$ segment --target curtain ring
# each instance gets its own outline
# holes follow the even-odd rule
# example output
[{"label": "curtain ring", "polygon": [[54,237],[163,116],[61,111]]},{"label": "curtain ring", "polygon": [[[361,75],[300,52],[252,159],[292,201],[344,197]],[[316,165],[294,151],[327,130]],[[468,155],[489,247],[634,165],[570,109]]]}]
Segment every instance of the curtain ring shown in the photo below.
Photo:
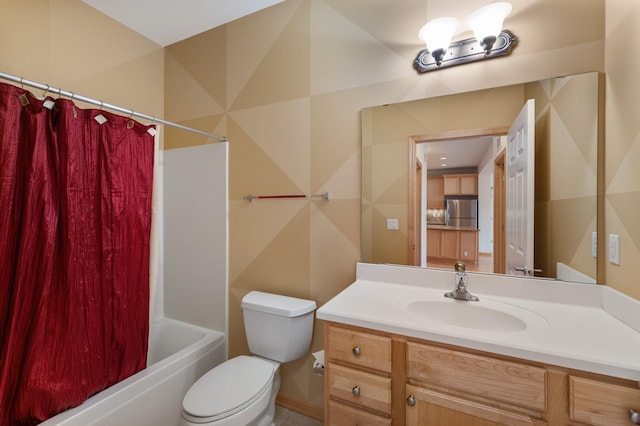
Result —
[{"label": "curtain ring", "polygon": [[130,113],[128,117],[129,118],[131,119],[133,116],[135,112],[132,108],[130,111]]},{"label": "curtain ring", "polygon": [[46,97],[47,94],[50,88],[50,85],[47,84],[47,86],[45,90],[42,95],[43,98]]},{"label": "curtain ring", "polygon": [[103,109],[104,104],[102,100],[100,100],[100,110],[104,110]]},{"label": "curtain ring", "polygon": [[75,93],[74,92],[70,92],[71,94],[70,100],[72,104],[72,113],[75,119],[76,117],[77,119],[78,114],[74,103],[73,102],[75,95]]},{"label": "curtain ring", "polygon": [[21,87],[24,91],[24,77],[21,77],[20,80]]}]

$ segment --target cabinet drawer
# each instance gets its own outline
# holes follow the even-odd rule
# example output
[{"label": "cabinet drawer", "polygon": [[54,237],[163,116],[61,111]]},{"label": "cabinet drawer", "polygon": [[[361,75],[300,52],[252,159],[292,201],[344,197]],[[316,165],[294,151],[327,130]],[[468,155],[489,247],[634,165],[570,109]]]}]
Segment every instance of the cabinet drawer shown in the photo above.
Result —
[{"label": "cabinet drawer", "polygon": [[546,411],[546,373],[545,369],[487,357],[409,342],[407,346],[407,375],[412,378],[426,382],[430,385],[442,387],[508,403],[541,411]]},{"label": "cabinet drawer", "polygon": [[327,358],[348,362],[363,367],[370,368],[389,373],[391,370],[391,339],[386,337],[369,334],[336,327],[329,327],[329,333],[327,351]]},{"label": "cabinet drawer", "polygon": [[578,421],[594,425],[612,426],[619,425],[630,425],[629,408],[640,412],[640,389],[630,388],[577,377],[570,376],[569,380],[570,388],[570,416],[572,420]]},{"label": "cabinet drawer", "polygon": [[360,410],[334,401],[329,401],[329,408],[330,412],[329,417],[329,425],[352,426],[362,425],[373,426],[391,426],[391,419]]},{"label": "cabinet drawer", "polygon": [[391,407],[391,379],[387,377],[383,377],[342,366],[334,364],[330,364],[328,371],[328,383],[330,396],[349,402],[373,409],[381,412],[390,413]]}]

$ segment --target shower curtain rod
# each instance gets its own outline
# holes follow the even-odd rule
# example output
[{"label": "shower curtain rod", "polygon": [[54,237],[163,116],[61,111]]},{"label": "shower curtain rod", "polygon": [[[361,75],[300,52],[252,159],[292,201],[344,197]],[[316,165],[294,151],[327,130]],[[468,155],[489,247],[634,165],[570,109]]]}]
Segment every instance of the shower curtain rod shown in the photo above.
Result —
[{"label": "shower curtain rod", "polygon": [[24,85],[40,89],[45,90],[45,93],[55,93],[73,100],[77,100],[112,110],[117,111],[130,116],[152,121],[152,123],[157,123],[173,127],[216,139],[223,142],[227,141],[226,137],[205,132],[175,123],[137,112],[131,109],[127,109],[90,98],[49,86],[50,85],[35,82],[13,75],[0,71],[0,78]]}]

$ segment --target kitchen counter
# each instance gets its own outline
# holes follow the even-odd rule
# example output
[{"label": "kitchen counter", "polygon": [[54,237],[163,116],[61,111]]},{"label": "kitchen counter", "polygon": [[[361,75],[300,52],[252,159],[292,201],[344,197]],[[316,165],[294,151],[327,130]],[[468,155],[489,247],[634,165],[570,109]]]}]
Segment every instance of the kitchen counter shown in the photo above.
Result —
[{"label": "kitchen counter", "polygon": [[476,228],[475,227],[463,226],[449,226],[441,224],[427,224],[427,229],[447,230],[456,231],[473,231],[477,232],[480,230]]},{"label": "kitchen counter", "polygon": [[[640,302],[606,286],[476,273],[468,273],[468,291],[480,298],[479,302],[458,301],[444,298],[443,294],[454,289],[455,272],[402,266],[378,265],[359,263],[355,282],[316,311],[318,319],[351,325],[534,361],[627,379],[640,380]],[[435,317],[434,303],[450,312],[450,308],[466,308],[462,304],[474,304],[472,308],[499,309],[507,314],[511,313],[523,319],[527,326],[523,329],[483,329],[482,324],[462,326]],[[426,301],[424,305],[414,303],[422,300]]]}]

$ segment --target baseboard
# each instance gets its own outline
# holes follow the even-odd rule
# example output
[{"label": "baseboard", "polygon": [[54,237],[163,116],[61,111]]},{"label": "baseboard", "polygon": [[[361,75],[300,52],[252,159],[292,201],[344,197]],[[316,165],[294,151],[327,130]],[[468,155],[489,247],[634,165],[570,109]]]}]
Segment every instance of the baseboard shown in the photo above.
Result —
[{"label": "baseboard", "polygon": [[324,411],[322,406],[318,406],[302,400],[297,399],[285,394],[279,393],[276,398],[276,404],[282,407],[299,413],[304,415],[324,422]]}]

